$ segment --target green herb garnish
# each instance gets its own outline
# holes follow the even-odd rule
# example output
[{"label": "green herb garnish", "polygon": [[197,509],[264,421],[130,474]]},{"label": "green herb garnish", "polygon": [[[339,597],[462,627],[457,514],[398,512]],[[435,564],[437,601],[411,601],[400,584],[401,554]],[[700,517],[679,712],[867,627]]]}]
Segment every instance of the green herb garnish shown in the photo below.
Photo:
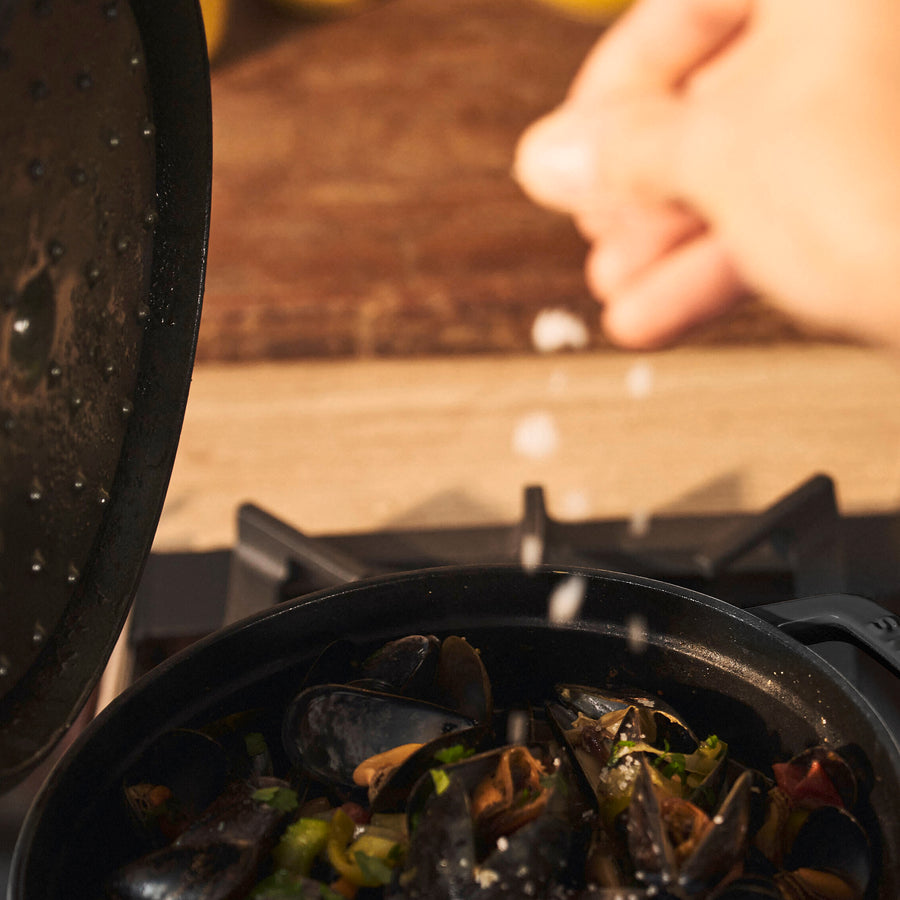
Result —
[{"label": "green herb garnish", "polygon": [[245,735],[244,741],[247,753],[251,757],[265,754],[268,749],[264,736],[258,732],[253,732]]},{"label": "green herb garnish", "polygon": [[611,750],[611,754],[609,759],[607,765],[611,766],[619,762],[621,758],[628,754],[631,749],[635,747],[637,742],[632,740],[622,740],[614,743]]},{"label": "green herb garnish", "polygon": [[355,851],[354,858],[365,879],[365,884],[387,884],[391,881],[392,875],[392,868],[381,858],[376,856],[372,856],[361,851]]},{"label": "green herb garnish", "polygon": [[467,758],[474,754],[474,749],[465,747],[461,744],[456,744],[439,750],[434,753],[434,759],[443,764],[451,764]]},{"label": "green herb garnish", "polygon": [[253,799],[259,802],[264,803],[278,810],[287,812],[297,808],[298,804],[297,794],[294,790],[277,786],[262,788],[257,790],[251,795]]},{"label": "green herb garnish", "polygon": [[441,769],[430,769],[436,792],[439,795],[443,793],[449,786],[450,780],[449,776]]}]

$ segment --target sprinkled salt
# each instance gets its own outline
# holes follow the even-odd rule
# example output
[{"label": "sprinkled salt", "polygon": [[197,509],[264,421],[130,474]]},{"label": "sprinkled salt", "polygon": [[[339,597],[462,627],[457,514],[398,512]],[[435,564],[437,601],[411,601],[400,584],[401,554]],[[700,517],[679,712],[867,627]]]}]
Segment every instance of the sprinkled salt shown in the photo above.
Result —
[{"label": "sprinkled salt", "polygon": [[509,843],[508,839],[504,836],[500,836],[497,840],[496,844],[497,848],[500,852],[505,852],[509,847]]},{"label": "sprinkled salt", "polygon": [[561,395],[567,392],[569,385],[569,376],[567,372],[562,369],[555,369],[550,375],[548,379],[547,388],[548,392],[552,395]]},{"label": "sprinkled salt", "polygon": [[568,310],[557,308],[555,309],[545,309],[538,313],[533,323],[531,335],[534,347],[540,352],[546,353],[569,349],[583,349],[588,345],[590,336],[587,326],[580,317]]},{"label": "sprinkled salt", "polygon": [[524,534],[520,543],[520,564],[525,570],[530,572],[535,570],[539,566],[543,560],[544,548],[544,543],[541,537],[535,534]]},{"label": "sprinkled salt", "polygon": [[591,507],[590,498],[586,491],[580,490],[572,490],[564,494],[561,500],[560,516],[565,519],[579,521],[587,517],[590,512]]},{"label": "sprinkled salt", "polygon": [[628,526],[628,532],[629,536],[637,538],[643,537],[647,535],[650,529],[651,515],[646,509],[634,509],[629,519]]},{"label": "sprinkled salt", "polygon": [[644,399],[653,391],[654,373],[652,365],[645,361],[634,362],[626,374],[625,383],[627,392],[633,399]]},{"label": "sprinkled salt", "polygon": [[516,423],[513,434],[512,444],[514,452],[533,459],[539,459],[550,455],[556,451],[559,443],[559,435],[555,419],[550,413],[538,411],[524,416]]},{"label": "sprinkled salt", "polygon": [[480,869],[475,873],[475,877],[481,888],[484,889],[488,888],[495,884],[499,881],[499,876],[496,871],[489,869]]},{"label": "sprinkled salt", "polygon": [[587,581],[581,576],[570,576],[556,586],[551,594],[548,603],[548,618],[551,623],[561,624],[569,622],[576,618],[582,607],[586,593]]},{"label": "sprinkled salt", "polygon": [[513,744],[524,743],[527,739],[528,735],[529,721],[528,715],[523,711],[516,710],[509,713],[507,720],[506,735],[508,744]]},{"label": "sprinkled salt", "polygon": [[639,614],[633,614],[628,617],[626,624],[627,628],[627,635],[626,639],[628,648],[632,653],[641,653],[646,650],[648,641],[647,622],[646,618]]}]

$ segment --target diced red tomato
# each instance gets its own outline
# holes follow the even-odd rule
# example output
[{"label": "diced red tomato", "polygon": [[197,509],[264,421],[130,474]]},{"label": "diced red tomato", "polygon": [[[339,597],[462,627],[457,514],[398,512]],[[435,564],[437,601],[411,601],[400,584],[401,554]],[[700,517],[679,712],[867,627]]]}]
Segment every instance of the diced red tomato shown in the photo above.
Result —
[{"label": "diced red tomato", "polygon": [[356,825],[365,825],[369,823],[370,819],[370,815],[369,811],[357,803],[347,802],[340,807]]},{"label": "diced red tomato", "polygon": [[794,803],[810,808],[829,805],[843,807],[844,804],[839,794],[820,762],[814,760],[808,769],[789,763],[774,764],[773,768],[778,786],[787,794]]}]

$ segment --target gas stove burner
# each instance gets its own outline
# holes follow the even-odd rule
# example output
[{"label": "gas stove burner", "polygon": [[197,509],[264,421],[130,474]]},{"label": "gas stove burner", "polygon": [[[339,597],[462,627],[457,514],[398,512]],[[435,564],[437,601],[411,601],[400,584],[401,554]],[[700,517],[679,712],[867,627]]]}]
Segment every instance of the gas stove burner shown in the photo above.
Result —
[{"label": "gas stove burner", "polygon": [[[310,536],[255,505],[246,504],[237,511],[237,545],[231,550],[151,555],[135,608],[135,633],[200,635],[285,600],[373,575],[441,566],[509,563],[602,569],[649,577],[706,592],[740,607],[817,594],[848,592],[867,596],[891,608],[900,605],[900,561],[894,549],[900,545],[900,517],[894,515],[840,516],[832,478],[817,474],[759,514],[721,514],[655,517],[639,530],[623,518],[564,523],[549,516],[541,486],[525,488],[522,519],[513,524],[427,529],[386,529],[380,531]],[[196,600],[187,608],[172,585],[180,585]]]}]

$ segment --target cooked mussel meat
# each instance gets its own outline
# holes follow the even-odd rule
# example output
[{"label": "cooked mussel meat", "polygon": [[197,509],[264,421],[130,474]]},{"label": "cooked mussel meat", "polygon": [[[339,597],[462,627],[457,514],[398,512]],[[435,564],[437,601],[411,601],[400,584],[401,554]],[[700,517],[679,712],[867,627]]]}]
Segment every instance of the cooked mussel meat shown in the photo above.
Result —
[{"label": "cooked mussel meat", "polygon": [[718,798],[725,774],[728,757],[726,743],[713,734],[701,741],[673,710],[657,699],[634,693],[613,694],[583,687],[563,686],[558,689],[558,701],[547,704],[547,713],[560,741],[572,758],[577,773],[608,823],[626,810],[644,759],[651,764],[654,782],[669,794],[691,800],[708,809]]},{"label": "cooked mussel meat", "polygon": [[416,786],[409,809],[411,839],[406,863],[393,896],[408,898],[443,898],[543,896],[567,879],[580,824],[573,812],[571,785],[564,785],[564,774],[545,748],[514,746],[497,749],[433,771]]},{"label": "cooked mussel meat", "polygon": [[449,733],[475,727],[475,721],[452,710],[422,701],[343,685],[319,685],[303,690],[290,704],[284,721],[283,740],[289,759],[309,775],[326,783],[352,789],[355,785],[353,776],[360,764],[374,756],[413,744],[415,749]]}]

